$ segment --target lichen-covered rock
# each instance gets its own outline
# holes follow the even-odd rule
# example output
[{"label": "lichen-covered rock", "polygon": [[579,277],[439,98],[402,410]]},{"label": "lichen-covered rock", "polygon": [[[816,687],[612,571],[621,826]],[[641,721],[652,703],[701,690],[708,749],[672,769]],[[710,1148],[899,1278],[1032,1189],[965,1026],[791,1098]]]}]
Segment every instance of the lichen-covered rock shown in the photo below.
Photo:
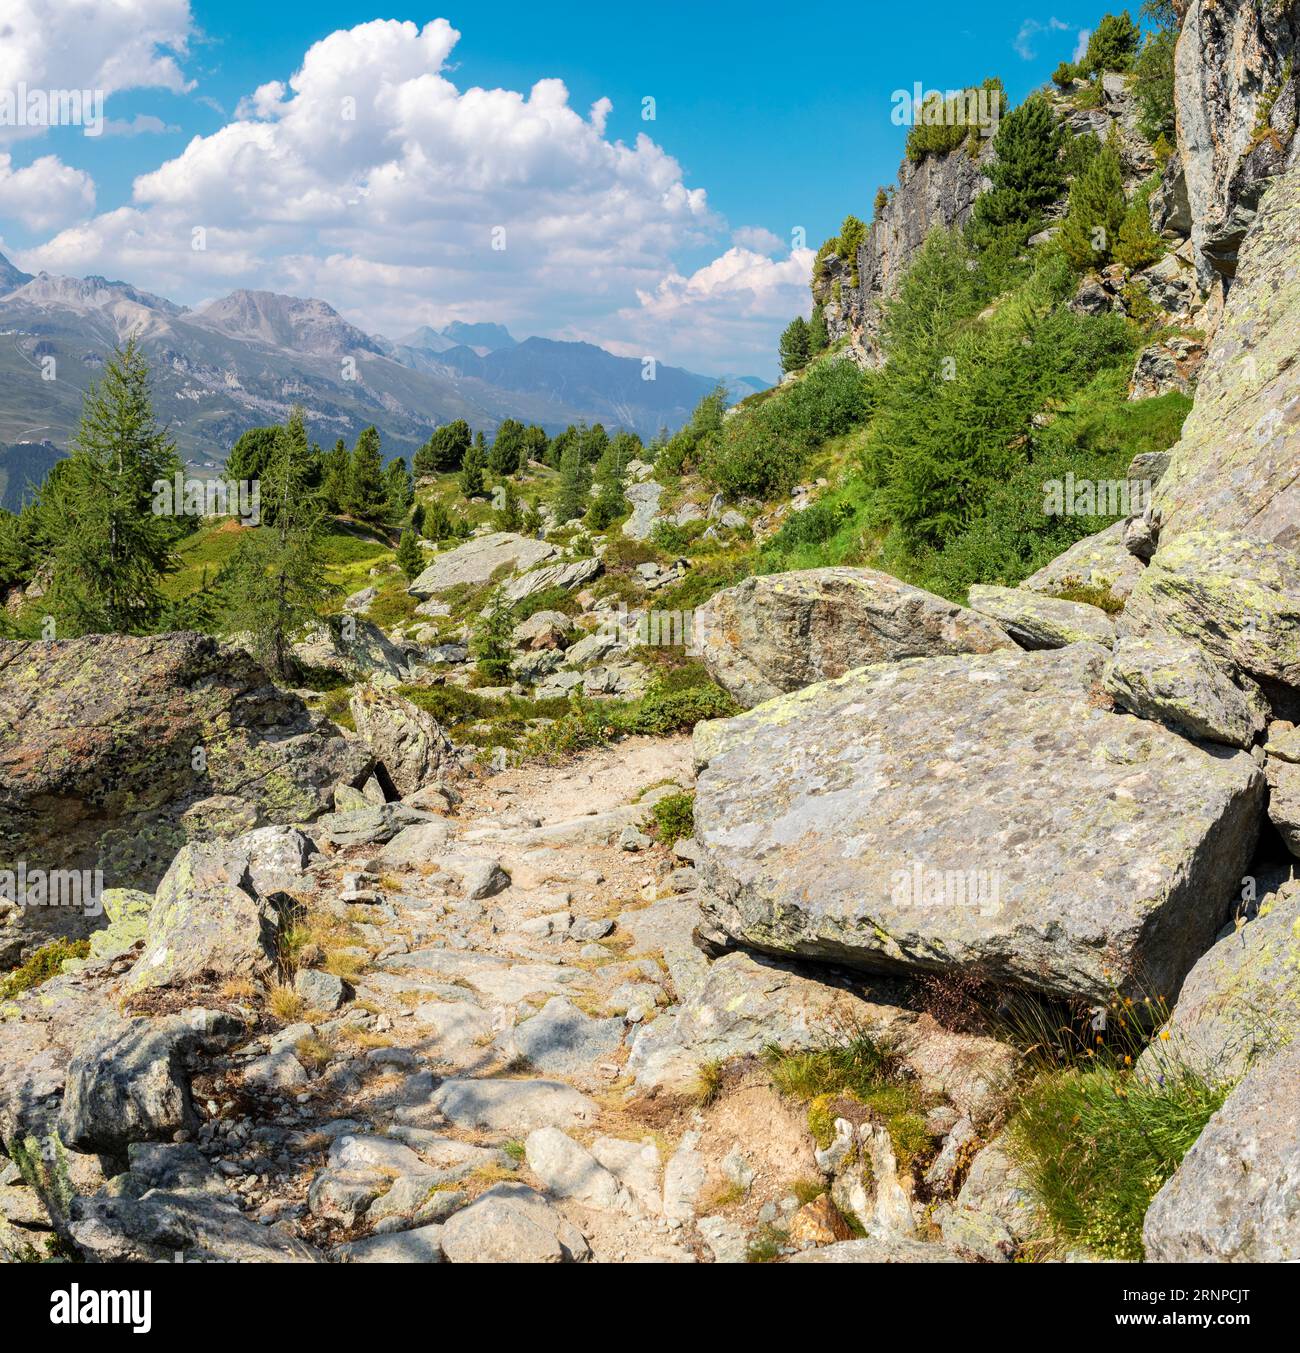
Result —
[{"label": "lichen-covered rock", "polygon": [[211,978],[266,978],[274,968],[278,949],[280,917],[275,907],[257,896],[250,879],[247,858],[226,846],[189,844],[183,847],[160,883],[148,918],[146,945],[125,979],[125,988],[133,992]]},{"label": "lichen-covered rock", "polygon": [[1080,540],[1019,584],[1020,588],[1053,597],[1072,589],[1102,589],[1121,603],[1127,598],[1144,571],[1144,566],[1124,545],[1124,521],[1117,521],[1100,532]]},{"label": "lichen-covered rock", "polygon": [[1232,1080],[1241,1076],[1253,1063],[1288,1042],[1300,1041],[1300,882],[1286,881],[1260,898],[1258,915],[1237,927],[1208,950],[1188,974],[1162,1037],[1153,1039],[1139,1059],[1137,1068],[1145,1076],[1171,1075],[1184,1066],[1211,1080]]},{"label": "lichen-covered rock", "polygon": [[1112,712],[1096,697],[1107,654],[1095,644],[1076,644],[1060,650],[921,659],[869,667],[773,701],[737,718],[697,726],[695,819],[706,916],[724,933],[758,950],[896,971],[963,969],[1054,994],[1096,998],[1112,991],[1173,993],[1220,927],[1256,840],[1264,793],[1263,774],[1248,754],[1207,750],[1155,724]]},{"label": "lichen-covered rock", "polygon": [[507,582],[502,589],[502,596],[507,603],[514,604],[535,593],[556,588],[573,590],[596,578],[603,570],[603,563],[596,557],[587,557],[534,569]]},{"label": "lichen-covered rock", "polygon": [[315,626],[307,637],[292,647],[293,656],[303,667],[336,673],[351,680],[367,679],[377,674],[399,680],[408,670],[410,660],[406,652],[373,623],[350,616],[343,622],[323,623]]},{"label": "lichen-covered rock", "polygon": [[452,743],[432,716],[392,690],[369,685],[356,688],[348,703],[359,737],[386,774],[399,797],[406,797],[435,779],[452,754]]},{"label": "lichen-covered rock", "polygon": [[1104,676],[1104,685],[1118,705],[1143,718],[1161,720],[1191,736],[1249,749],[1264,726],[1263,718],[1225,672],[1198,645],[1179,638],[1143,638],[1129,636],[1119,641]]},{"label": "lichen-covered rock", "polygon": [[[1270,186],[1244,248],[1236,280],[1229,291],[1224,312],[1201,370],[1195,401],[1153,500],[1163,517],[1162,538],[1166,543],[1186,533],[1211,528],[1232,530],[1291,549],[1300,549],[1300,481],[1295,472],[1300,459],[1300,365],[1295,362],[1295,334],[1300,328],[1300,273],[1295,262],[1300,233],[1300,169],[1293,169]],[[1208,5],[1196,0],[1194,14],[1247,10],[1249,3]],[[1180,53],[1190,41],[1185,26]]]},{"label": "lichen-covered rock", "polygon": [[[365,753],[307,710],[300,698],[277,688],[246,654],[201,634],[175,633],[148,637],[100,635],[55,642],[0,642],[0,860],[25,860],[29,868],[102,869],[105,887],[153,888],[183,843],[270,823],[306,822],[329,809],[333,785],[362,771]],[[21,908],[0,924],[0,967],[57,934],[84,935],[101,922],[74,907]]]},{"label": "lichen-covered rock", "polygon": [[1229,1096],[1150,1205],[1143,1226],[1144,1255],[1149,1262],[1285,1262],[1300,1259],[1300,1045],[1295,1043],[1257,1063]]},{"label": "lichen-covered rock", "polygon": [[1178,151],[1185,178],[1192,236],[1203,278],[1239,273],[1238,249],[1254,218],[1261,193],[1272,175],[1294,160],[1291,145],[1297,121],[1293,69],[1297,38],[1292,8],[1265,0],[1189,0],[1175,51],[1175,99]]},{"label": "lichen-covered rock", "polygon": [[1166,537],[1131,595],[1120,620],[1120,634],[1145,636],[1178,635],[1199,645],[1221,661],[1257,680],[1280,714],[1286,715],[1300,699],[1300,557],[1289,549],[1231,531],[1198,529],[1186,531],[1169,541]]},{"label": "lichen-covered rock", "polygon": [[439,556],[412,581],[408,590],[417,597],[428,598],[461,585],[479,586],[492,580],[499,570],[503,575],[530,569],[555,557],[558,552],[554,545],[510,532],[494,532],[468,541]]},{"label": "lichen-covered rock", "polygon": [[742,704],[750,706],[866,664],[928,655],[991,651],[1014,647],[1000,626],[960,606],[874,570],[834,567],[747,578],[735,587],[717,593],[693,615],[693,637],[713,678]]},{"label": "lichen-covered rock", "polygon": [[1268,817],[1292,855],[1300,857],[1300,765],[1270,755],[1265,761],[1265,772],[1269,787]]},{"label": "lichen-covered rock", "polygon": [[1048,597],[1029,590],[988,585],[975,585],[969,588],[969,604],[972,610],[995,620],[1020,647],[1029,650],[1059,648],[1073,642],[1092,641],[1108,647],[1114,640],[1114,624],[1106,612],[1091,604]]}]

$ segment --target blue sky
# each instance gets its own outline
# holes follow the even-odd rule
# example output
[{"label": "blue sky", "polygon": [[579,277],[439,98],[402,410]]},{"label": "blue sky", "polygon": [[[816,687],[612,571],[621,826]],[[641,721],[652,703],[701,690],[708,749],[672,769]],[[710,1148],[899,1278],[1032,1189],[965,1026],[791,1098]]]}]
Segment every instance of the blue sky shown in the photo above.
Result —
[{"label": "blue sky", "polygon": [[[580,339],[709,371],[775,373],[775,335],[805,300],[806,258],[790,249],[796,226],[813,249],[851,210],[867,219],[877,185],[894,180],[906,130],[891,123],[891,92],[916,82],[944,89],[1000,74],[1014,102],[1044,80],[1100,15],[1098,5],[1064,4],[1044,12],[946,2],[906,5],[660,3],[650,6],[575,3],[545,7],[508,0],[417,8],[334,1],[278,7],[241,0],[117,0],[112,26],[99,32],[93,5],[61,36],[38,0],[4,0],[17,11],[18,44],[0,45],[0,84],[106,86],[112,134],[93,139],[64,127],[0,144],[0,248],[28,269],[113,275],[194,305],[243,285],[321,296],[363,327],[396,335],[419,323],[487,317],[521,332]],[[337,147],[336,103],[356,91],[360,117]],[[303,88],[287,87],[311,50],[317,54]],[[518,93],[482,99],[465,96],[471,88]],[[487,244],[494,226],[504,227],[505,248]],[[655,119],[641,117],[645,97],[655,99]],[[206,231],[203,251],[192,249],[194,229]]]}]

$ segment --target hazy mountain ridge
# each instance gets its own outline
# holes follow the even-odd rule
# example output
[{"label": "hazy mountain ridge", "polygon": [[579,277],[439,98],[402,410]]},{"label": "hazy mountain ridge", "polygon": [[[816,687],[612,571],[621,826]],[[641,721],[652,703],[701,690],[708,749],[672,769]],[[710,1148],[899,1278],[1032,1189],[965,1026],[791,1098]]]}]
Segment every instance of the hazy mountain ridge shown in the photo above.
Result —
[{"label": "hazy mountain ridge", "polygon": [[452,322],[439,331],[425,326],[398,343],[364,332],[323,301],[243,288],[192,310],[121,281],[24,274],[0,255],[0,442],[29,443],[43,438],[64,447],[77,424],[83,392],[113,346],[133,333],[141,340],[154,371],[158,407],[187,459],[196,464],[219,464],[236,437],[248,427],[284,419],[295,404],[302,404],[317,441],[353,440],[368,423],[379,427],[387,453],[411,454],[436,426],[461,417],[490,433],[505,417],[543,424],[551,433],[582,419],[626,426],[646,436],[682,424],[714,380],[660,364],[653,381],[641,379],[642,364],[589,345],[530,338],[519,344],[501,324]]}]

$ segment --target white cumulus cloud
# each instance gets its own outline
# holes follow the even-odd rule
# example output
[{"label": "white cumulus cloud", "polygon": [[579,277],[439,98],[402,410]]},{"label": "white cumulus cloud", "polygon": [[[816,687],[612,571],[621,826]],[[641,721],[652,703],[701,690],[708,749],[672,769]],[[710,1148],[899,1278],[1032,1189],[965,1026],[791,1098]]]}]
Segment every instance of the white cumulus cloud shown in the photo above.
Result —
[{"label": "white cumulus cloud", "polygon": [[[605,134],[613,105],[601,98],[585,114],[572,106],[562,80],[540,79],[528,92],[456,86],[447,65],[460,33],[442,18],[425,25],[382,19],[332,33],[309,48],[296,72],[263,85],[241,101],[234,119],[135,181],[131,203],[82,223],[23,253],[24,265],[62,272],[106,271],[191,303],[236,285],[321,296],[365,328],[396,335],[418,324],[458,318],[502,317],[523,332],[587,333],[634,342],[628,323],[660,324],[654,310],[636,303],[673,274],[675,252],[710,244],[724,226],[709,210],[705,190],[687,185],[679,162],[643,133],[630,144]],[[762,271],[782,267],[752,252],[753,295],[763,290]],[[192,248],[198,228],[205,248]]]},{"label": "white cumulus cloud", "polygon": [[0,152],[0,201],[4,217],[17,220],[30,230],[40,232],[68,225],[71,221],[88,216],[95,206],[95,186],[91,177],[84,171],[70,167],[53,155],[42,156],[26,167],[14,169],[11,155]]}]

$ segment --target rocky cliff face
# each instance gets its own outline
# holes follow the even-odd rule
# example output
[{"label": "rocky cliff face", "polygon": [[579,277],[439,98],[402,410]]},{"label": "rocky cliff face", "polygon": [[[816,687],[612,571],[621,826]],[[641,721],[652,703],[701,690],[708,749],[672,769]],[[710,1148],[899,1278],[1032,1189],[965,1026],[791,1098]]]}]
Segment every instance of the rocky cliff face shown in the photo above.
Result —
[{"label": "rocky cliff face", "polygon": [[1294,6],[1270,0],[1192,0],[1183,21],[1175,58],[1175,93],[1178,149],[1194,241],[1203,283],[1234,276],[1238,251],[1270,177],[1297,162],[1295,62],[1300,50],[1300,23]]},{"label": "rocky cliff face", "polygon": [[936,227],[948,228],[965,224],[977,198],[990,185],[983,170],[992,151],[987,141],[976,158],[963,147],[943,155],[928,155],[918,163],[905,159],[899,171],[897,184],[878,214],[859,249],[856,262],[857,285],[853,285],[854,267],[850,262],[833,257],[814,294],[823,302],[831,340],[850,337],[869,363],[879,364],[880,301],[892,295],[929,232]]}]

